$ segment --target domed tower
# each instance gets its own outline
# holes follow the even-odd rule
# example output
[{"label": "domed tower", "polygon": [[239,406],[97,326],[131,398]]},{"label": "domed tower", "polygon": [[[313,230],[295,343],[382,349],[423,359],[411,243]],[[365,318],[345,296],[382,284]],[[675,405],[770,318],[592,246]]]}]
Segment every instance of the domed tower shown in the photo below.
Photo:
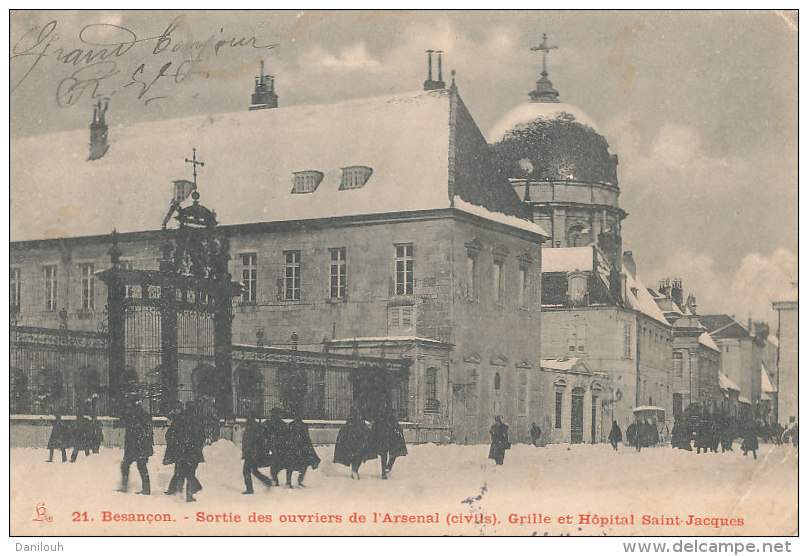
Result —
[{"label": "domed tower", "polygon": [[551,234],[550,247],[572,247],[596,244],[616,269],[620,268],[622,251],[621,222],[627,215],[618,205],[617,156],[609,151],[609,145],[594,122],[578,108],[559,102],[559,96],[548,77],[546,58],[549,51],[558,47],[548,45],[546,33],[540,45],[531,49],[543,54],[542,72],[534,90],[529,92],[529,101],[511,110],[491,130],[488,139],[497,156],[499,167],[509,178],[518,195],[531,207],[534,221]]}]

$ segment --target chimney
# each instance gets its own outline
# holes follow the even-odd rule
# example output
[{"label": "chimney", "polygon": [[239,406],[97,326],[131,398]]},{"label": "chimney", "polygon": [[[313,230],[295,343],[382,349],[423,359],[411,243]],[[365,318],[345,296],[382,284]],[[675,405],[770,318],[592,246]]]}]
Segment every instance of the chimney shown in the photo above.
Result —
[{"label": "chimney", "polygon": [[672,282],[671,292],[671,296],[673,300],[677,307],[682,308],[683,296],[682,279],[674,279]]},{"label": "chimney", "polygon": [[[445,84],[442,79],[442,51],[427,50],[428,58],[428,78],[424,83],[424,90],[427,91],[445,88]],[[432,53],[436,53],[438,58],[437,62],[438,68],[438,79],[433,81],[432,62]]]},{"label": "chimney", "polygon": [[264,60],[260,61],[260,75],[254,78],[254,91],[251,98],[251,104],[249,108],[250,111],[274,108],[278,108],[278,97],[274,90],[274,76],[270,75],[265,75],[264,70]]},{"label": "chimney", "polygon": [[108,140],[108,127],[105,122],[105,113],[108,108],[109,98],[104,98],[102,106],[102,102],[101,98],[93,108],[93,120],[90,126],[90,150],[88,160],[94,160],[102,158],[109,149]]}]

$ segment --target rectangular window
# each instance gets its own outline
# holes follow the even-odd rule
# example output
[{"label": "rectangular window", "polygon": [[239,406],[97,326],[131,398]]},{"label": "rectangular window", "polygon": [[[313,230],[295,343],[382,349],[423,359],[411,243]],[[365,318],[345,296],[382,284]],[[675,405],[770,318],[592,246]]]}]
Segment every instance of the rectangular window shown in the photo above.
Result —
[{"label": "rectangular window", "polygon": [[397,305],[388,308],[389,330],[389,334],[395,336],[400,336],[410,334],[414,331],[414,307],[411,305]]},{"label": "rectangular window", "polygon": [[284,300],[300,300],[300,251],[289,251],[284,252],[285,258],[284,295]]},{"label": "rectangular window", "polygon": [[57,265],[47,265],[43,267],[44,285],[44,304],[45,310],[51,311],[56,310],[57,304]]},{"label": "rectangular window", "polygon": [[517,301],[520,306],[526,306],[526,293],[528,285],[528,270],[525,266],[520,266],[517,287]]},{"label": "rectangular window", "polygon": [[568,335],[567,343],[570,356],[572,356],[577,352],[586,352],[586,325],[581,323],[577,323],[575,324],[571,324],[567,326],[567,337]]},{"label": "rectangular window", "polygon": [[502,296],[502,281],[503,261],[495,261],[493,267],[493,298],[495,303],[501,302]]},{"label": "rectangular window", "polygon": [[413,244],[400,244],[395,246],[396,250],[395,271],[396,269],[395,284],[395,291],[396,295],[413,295],[414,276],[413,269],[414,271]]},{"label": "rectangular window", "polygon": [[81,283],[81,309],[90,310],[94,308],[94,263],[83,263],[79,264]]},{"label": "rectangular window", "polygon": [[15,312],[19,311],[21,298],[21,272],[20,268],[10,268],[10,278],[9,282],[10,294],[10,311]]},{"label": "rectangular window", "polygon": [[674,374],[675,378],[682,378],[683,374],[683,354],[680,352],[673,352],[673,362]]},{"label": "rectangular window", "polygon": [[563,392],[555,392],[555,428],[560,429],[562,426],[563,395]]},{"label": "rectangular window", "polygon": [[627,322],[624,322],[624,333],[623,358],[631,358],[632,349],[631,348],[632,331],[631,330],[631,323]]},{"label": "rectangular window", "polygon": [[329,249],[330,253],[330,297],[334,299],[341,299],[345,298],[346,292],[346,247]]},{"label": "rectangular window", "polygon": [[467,269],[468,297],[471,299],[477,299],[478,295],[477,274],[477,256],[469,256],[467,260]]},{"label": "rectangular window", "polygon": [[257,270],[257,253],[241,253],[242,263],[242,302],[247,303],[254,303],[256,300]]},{"label": "rectangular window", "polygon": [[[141,286],[137,285],[127,284],[125,287],[125,297],[130,298],[141,298]],[[121,270],[131,270],[134,268],[133,261],[129,260],[121,260],[119,264]]]},{"label": "rectangular window", "polygon": [[437,395],[437,368],[428,368],[426,371],[426,404],[425,411],[431,413],[439,411],[439,403]]}]

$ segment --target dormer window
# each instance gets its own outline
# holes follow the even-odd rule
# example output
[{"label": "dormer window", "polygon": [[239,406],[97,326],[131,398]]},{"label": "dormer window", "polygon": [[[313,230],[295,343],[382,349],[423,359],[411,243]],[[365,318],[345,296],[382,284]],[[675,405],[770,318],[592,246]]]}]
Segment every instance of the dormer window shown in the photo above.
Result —
[{"label": "dormer window", "polygon": [[340,190],[355,189],[363,187],[373,172],[372,168],[364,166],[350,166],[342,168],[342,179],[340,187]]},{"label": "dormer window", "polygon": [[294,172],[294,176],[292,193],[310,193],[316,190],[323,178],[324,174],[321,172],[313,170],[305,170],[307,171]]}]

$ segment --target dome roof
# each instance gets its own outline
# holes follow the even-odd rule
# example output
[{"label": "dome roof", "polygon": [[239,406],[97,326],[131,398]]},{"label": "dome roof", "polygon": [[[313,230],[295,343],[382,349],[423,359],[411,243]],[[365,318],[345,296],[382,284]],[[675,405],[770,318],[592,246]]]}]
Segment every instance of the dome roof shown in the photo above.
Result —
[{"label": "dome roof", "polygon": [[491,129],[487,136],[487,140],[491,144],[501,142],[509,132],[527,127],[530,123],[539,120],[555,120],[565,113],[571,115],[574,120],[600,134],[600,130],[591,118],[578,108],[570,104],[555,102],[528,102],[512,109],[499,120]]},{"label": "dome roof", "polygon": [[493,127],[488,135],[488,140],[500,158],[501,167],[510,178],[524,178],[583,181],[589,183],[605,183],[617,185],[617,156],[610,153],[608,143],[600,133],[598,126],[583,111],[569,104],[550,101],[532,101],[516,107],[509,112]]}]

